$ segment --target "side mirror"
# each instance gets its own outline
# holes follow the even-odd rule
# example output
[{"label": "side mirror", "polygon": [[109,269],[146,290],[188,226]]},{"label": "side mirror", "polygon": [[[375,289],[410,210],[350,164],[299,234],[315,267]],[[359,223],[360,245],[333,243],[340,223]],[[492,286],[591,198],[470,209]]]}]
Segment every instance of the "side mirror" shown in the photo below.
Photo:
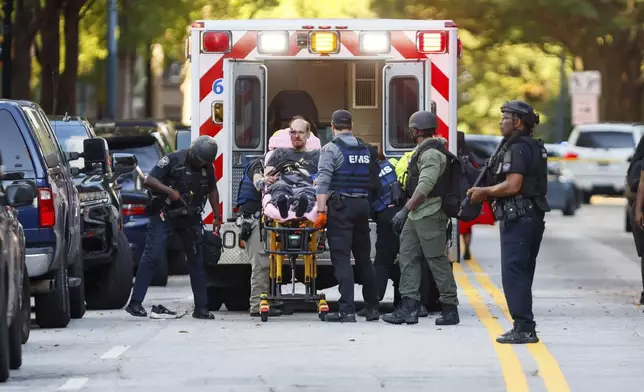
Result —
[{"label": "side mirror", "polygon": [[76,176],[80,174],[81,172],[81,170],[79,168],[75,167],[71,167],[70,170],[70,172],[72,176]]},{"label": "side mirror", "polygon": [[6,198],[7,204],[13,207],[20,207],[30,205],[32,204],[34,199],[36,196],[35,191],[33,187],[27,184],[13,184],[6,187]]},{"label": "side mirror", "polygon": [[80,158],[80,154],[77,152],[68,152],[67,154],[66,152],[67,159],[68,161],[72,161],[77,160]]},{"label": "side mirror", "polygon": [[137,158],[133,154],[125,153],[114,153],[112,158],[114,167],[114,172],[120,175],[133,172],[138,164]]},{"label": "side mirror", "polygon": [[92,138],[83,140],[83,157],[86,163],[102,163],[104,168],[107,167],[108,155],[108,148],[107,141],[102,138]]}]

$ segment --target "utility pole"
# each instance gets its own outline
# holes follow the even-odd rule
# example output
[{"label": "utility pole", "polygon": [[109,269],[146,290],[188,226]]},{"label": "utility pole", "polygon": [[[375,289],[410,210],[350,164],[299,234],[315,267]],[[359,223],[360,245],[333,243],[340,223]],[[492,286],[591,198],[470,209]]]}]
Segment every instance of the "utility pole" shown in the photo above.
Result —
[{"label": "utility pole", "polygon": [[117,59],[118,51],[117,46],[116,31],[118,23],[118,13],[116,0],[108,0],[108,33],[107,41],[108,51],[107,74],[107,99],[106,112],[107,118],[116,119],[117,95],[118,79],[117,66]]},{"label": "utility pole", "polygon": [[560,59],[560,87],[559,98],[557,108],[557,119],[556,142],[560,142],[564,141],[565,131],[565,98],[567,95],[567,80],[565,70],[566,57],[565,54],[561,54]]},{"label": "utility pole", "polygon": [[0,54],[2,61],[2,97],[7,99],[11,98],[12,72],[12,43],[13,39],[12,34],[12,24],[11,19],[13,11],[13,0],[4,0],[3,7],[4,18],[3,21],[3,40]]}]

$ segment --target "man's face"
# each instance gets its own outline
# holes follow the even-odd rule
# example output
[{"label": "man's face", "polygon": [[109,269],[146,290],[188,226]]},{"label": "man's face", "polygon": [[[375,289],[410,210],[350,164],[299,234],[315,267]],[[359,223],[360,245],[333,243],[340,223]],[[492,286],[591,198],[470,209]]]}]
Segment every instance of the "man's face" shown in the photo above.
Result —
[{"label": "man's face", "polygon": [[511,135],[515,128],[515,120],[512,114],[503,112],[499,124],[501,133],[503,137],[507,138]]},{"label": "man's face", "polygon": [[300,120],[296,120],[292,123],[289,131],[292,145],[296,149],[302,149],[305,147],[308,136],[307,125],[304,121]]}]

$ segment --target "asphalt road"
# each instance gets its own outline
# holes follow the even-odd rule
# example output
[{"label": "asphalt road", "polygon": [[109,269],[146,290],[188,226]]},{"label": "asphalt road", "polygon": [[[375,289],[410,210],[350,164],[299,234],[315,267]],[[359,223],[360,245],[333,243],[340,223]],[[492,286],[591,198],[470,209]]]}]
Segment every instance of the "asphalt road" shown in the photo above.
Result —
[{"label": "asphalt road", "polygon": [[[498,227],[475,227],[473,249],[474,261],[455,266],[459,287],[461,325],[441,328],[434,325],[435,314],[413,326],[392,326],[383,322],[340,325],[321,323],[315,314],[298,313],[262,323],[244,313],[215,312],[215,321],[196,321],[189,316],[173,320],[135,319],[123,311],[92,312],[61,330],[33,330],[25,349],[22,369],[12,372],[9,381],[0,387],[0,391],[50,391],[63,390],[102,391],[134,390],[138,391],[334,391],[515,391],[641,391],[644,384],[644,315],[637,302],[642,286],[639,266],[631,236],[623,230],[623,204],[618,200],[601,201],[598,205],[584,206],[575,217],[563,217],[559,212],[549,214],[534,285],[534,307],[541,344],[515,347],[494,343],[495,336],[510,326],[501,289]],[[187,277],[172,277],[167,288],[151,288],[145,306],[160,303],[172,308],[188,308],[192,302]]]}]

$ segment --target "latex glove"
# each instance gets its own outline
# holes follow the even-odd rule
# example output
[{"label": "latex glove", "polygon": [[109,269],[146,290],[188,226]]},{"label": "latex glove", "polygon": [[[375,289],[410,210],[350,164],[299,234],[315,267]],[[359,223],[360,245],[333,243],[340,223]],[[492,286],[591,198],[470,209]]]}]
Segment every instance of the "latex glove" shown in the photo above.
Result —
[{"label": "latex glove", "polygon": [[407,207],[403,207],[392,219],[392,226],[394,233],[398,236],[400,236],[403,227],[405,223],[409,213],[409,211]]},{"label": "latex glove", "polygon": [[327,222],[327,213],[325,212],[319,212],[315,222],[314,223],[314,227],[317,228],[321,228],[325,226]]}]

